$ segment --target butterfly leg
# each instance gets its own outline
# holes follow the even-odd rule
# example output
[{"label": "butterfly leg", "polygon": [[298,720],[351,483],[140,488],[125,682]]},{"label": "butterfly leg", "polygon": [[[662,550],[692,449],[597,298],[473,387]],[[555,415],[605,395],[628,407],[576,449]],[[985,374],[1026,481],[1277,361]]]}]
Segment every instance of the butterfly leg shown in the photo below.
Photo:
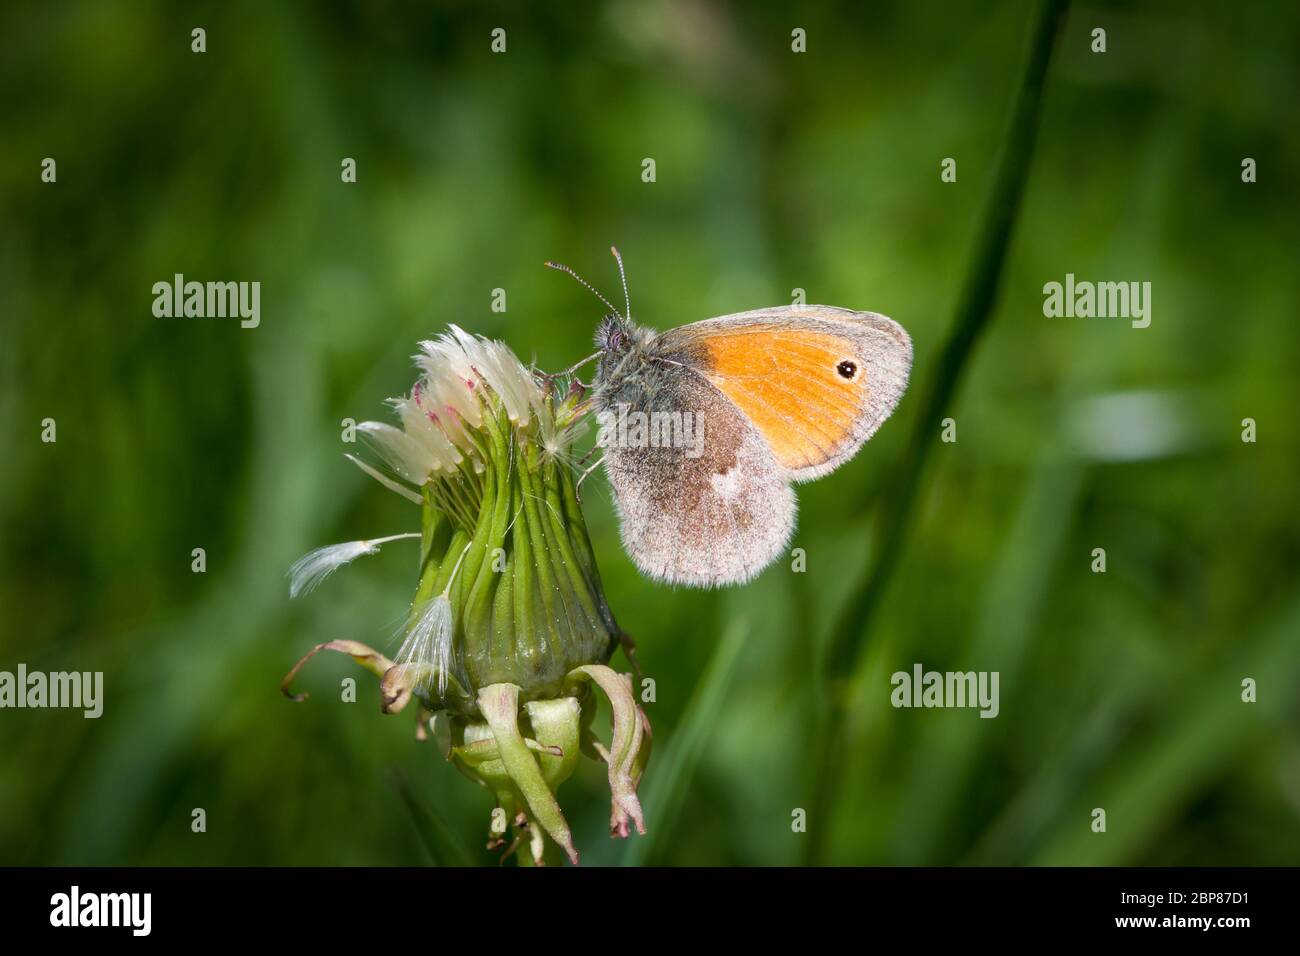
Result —
[{"label": "butterfly leg", "polygon": [[633,670],[638,686],[642,681],[642,673],[635,654],[636,648],[636,643],[630,635],[620,630],[617,636],[621,646]]},{"label": "butterfly leg", "polygon": [[582,500],[580,489],[582,482],[597,468],[604,462],[606,456],[602,455],[601,457],[588,468],[587,468],[579,478],[575,486],[575,497],[580,504]]},{"label": "butterfly leg", "polygon": [[548,389],[553,382],[564,377],[571,377],[570,392],[575,391],[575,385],[583,391],[589,391],[591,386],[578,379],[574,373],[579,369],[600,357],[604,353],[596,352],[565,370],[543,376]]}]

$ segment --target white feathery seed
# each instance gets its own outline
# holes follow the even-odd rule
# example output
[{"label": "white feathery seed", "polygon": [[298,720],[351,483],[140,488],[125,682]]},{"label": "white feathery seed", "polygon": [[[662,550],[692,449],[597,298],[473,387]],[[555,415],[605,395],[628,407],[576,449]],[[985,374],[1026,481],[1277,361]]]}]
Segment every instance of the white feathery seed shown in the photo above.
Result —
[{"label": "white feathery seed", "polygon": [[417,687],[428,690],[430,673],[435,679],[438,696],[444,695],[447,688],[452,656],[453,612],[448,593],[444,592],[426,603],[402,644],[395,660],[395,664],[410,665],[425,669],[425,674],[417,683]]},{"label": "white feathery seed", "polygon": [[[447,332],[420,344],[421,351],[414,359],[422,375],[408,395],[390,400],[402,427],[367,421],[356,425],[386,467],[405,482],[419,488],[436,474],[453,475],[469,459],[474,472],[481,472],[485,466],[468,430],[482,427],[488,391],[498,396],[511,423],[520,428],[536,427],[538,445],[554,456],[569,437],[560,433],[535,376],[504,343],[475,336],[452,324]],[[373,468],[352,460],[392,491],[396,483]],[[405,496],[418,501],[418,496],[403,488]]]},{"label": "white feathery seed", "polygon": [[450,591],[460,567],[471,545],[467,543],[458,558],[446,586],[440,595],[425,603],[399,650],[394,663],[424,667],[425,673],[416,683],[417,688],[428,690],[428,676],[431,671],[436,679],[437,695],[442,698],[447,689],[452,661],[452,647],[454,631],[453,610],[450,601]]},{"label": "white feathery seed", "polygon": [[423,505],[423,498],[418,494],[387,476],[363,460],[351,454],[345,454],[345,457],[359,468],[386,488],[405,497],[418,505]]},{"label": "white feathery seed", "polygon": [[312,551],[297,560],[289,569],[290,583],[290,597],[295,598],[313,590],[337,569],[364,555],[377,553],[383,544],[395,540],[421,537],[420,533],[405,533],[377,539],[352,541],[323,547]]},{"label": "white feathery seed", "polygon": [[401,477],[417,486],[422,485],[437,462],[427,447],[401,429],[381,422],[366,421],[358,424],[357,429],[363,436],[385,464]]}]

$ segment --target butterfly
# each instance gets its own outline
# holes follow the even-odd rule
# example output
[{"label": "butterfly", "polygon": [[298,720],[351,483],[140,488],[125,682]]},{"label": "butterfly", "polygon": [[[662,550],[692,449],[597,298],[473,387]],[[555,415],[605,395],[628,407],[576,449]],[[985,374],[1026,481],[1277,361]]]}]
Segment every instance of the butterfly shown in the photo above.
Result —
[{"label": "butterfly", "polygon": [[597,441],[618,512],[624,547],[640,571],[658,581],[700,587],[747,583],[783,553],[794,531],[797,506],[792,484],[820,478],[851,459],[893,411],[906,389],[912,360],[911,338],[898,323],[880,314],[820,305],[779,306],[715,317],[660,333],[633,322],[621,255],[613,248],[623,285],[626,311],[620,312],[569,267],[549,262],[545,265],[568,273],[598,296],[608,309],[595,334],[596,352],[568,372],[597,361],[590,401],[601,426]]}]

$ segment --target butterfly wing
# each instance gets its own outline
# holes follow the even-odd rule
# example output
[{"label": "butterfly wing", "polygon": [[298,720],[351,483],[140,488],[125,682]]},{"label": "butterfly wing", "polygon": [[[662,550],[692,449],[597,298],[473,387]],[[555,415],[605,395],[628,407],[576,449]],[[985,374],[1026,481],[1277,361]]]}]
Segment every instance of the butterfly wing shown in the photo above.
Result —
[{"label": "butterfly wing", "polygon": [[902,327],[882,314],[812,305],[763,309],[705,320],[665,332],[655,342],[661,358],[692,368],[731,401],[763,437],[776,460],[791,480],[806,481],[828,473],[849,459],[872,436],[897,405],[906,387],[912,360],[911,340]]},{"label": "butterfly wing", "polygon": [[[663,363],[626,378],[617,388],[597,392],[603,407],[601,428],[606,472],[614,492],[624,547],[642,572],[657,580],[694,586],[715,586],[747,582],[783,552],[795,525],[795,497],[788,480],[763,438],[734,405],[691,370]],[[678,435],[685,440],[646,442],[630,430],[646,421],[639,414],[660,416],[659,422],[690,422],[691,432]]]}]

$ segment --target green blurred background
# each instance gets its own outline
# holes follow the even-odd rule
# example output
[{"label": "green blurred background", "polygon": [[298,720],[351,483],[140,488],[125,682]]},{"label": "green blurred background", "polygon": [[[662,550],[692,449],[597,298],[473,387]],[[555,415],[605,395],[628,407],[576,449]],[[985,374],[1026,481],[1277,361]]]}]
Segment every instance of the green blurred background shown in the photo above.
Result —
[{"label": "green blurred background", "polygon": [[[443,829],[478,863],[491,801],[413,737],[410,715],[381,716],[376,682],[345,658],[319,657],[298,680],[312,699],[293,705],[278,694],[279,678],[314,642],[346,636],[389,650],[414,589],[414,548],[395,543],[291,605],[284,570],[319,545],[415,529],[416,510],[344,461],[340,420],[385,419],[384,399],[410,387],[415,343],[455,321],[555,370],[587,354],[600,304],[541,260],[564,260],[613,296],[612,242],[625,254],[636,316],[658,329],[792,298],[886,312],[910,330],[917,349],[913,383],[897,414],[848,467],[800,490],[804,575],[780,562],[748,587],[699,593],[646,582],[621,551],[607,487],[588,483],[587,509],[611,604],[657,686],[645,840],[609,841],[607,784],[590,761],[560,792],[587,863],[782,864],[806,858],[791,813],[810,801],[819,651],[872,559],[897,564],[853,674],[837,675],[849,704],[835,777],[824,862],[853,864],[1276,864],[1300,862],[1300,429],[1296,415],[1300,225],[1300,8],[1284,4],[1106,3],[1072,9],[1049,72],[1041,132],[996,311],[951,407],[959,441],[934,447],[898,554],[868,553],[910,431],[940,429],[915,417],[954,315],[1026,56],[1032,9],[1019,3],[761,5],[695,0],[597,5],[97,2],[6,4],[0,18],[4,150],[0,154],[0,425],[0,669],[105,671],[105,715],[88,721],[78,711],[0,711],[0,864],[429,864]],[[1000,671],[1001,714],[891,708],[889,675],[919,662],[929,669]],[[1065,277],[1153,282],[1153,324],[1043,317],[1041,286]],[[262,323],[153,317],[151,284],[180,272],[193,279],[261,281]],[[1240,702],[1241,678],[1258,680],[1259,703]],[[359,702],[338,700],[345,676],[358,678]],[[1108,833],[1091,833],[1092,807],[1108,810]],[[940,183],[942,158],[957,158],[958,182]],[[489,52],[492,28],[507,29],[507,53]],[[42,158],[57,159],[57,184],[40,182]],[[1088,50],[1096,26],[1109,31],[1105,55]],[[1107,549],[1107,574],[1090,573],[1093,548]],[[43,418],[57,419],[57,444],[39,441]],[[358,182],[340,182],[342,158],[356,158]],[[1240,181],[1245,156],[1258,160],[1258,183]],[[194,26],[207,29],[207,53],[190,52]],[[1239,440],[1244,417],[1258,421],[1257,443]],[[207,549],[207,573],[190,572],[194,547]],[[207,810],[207,833],[190,832],[194,807]],[[492,289],[507,289],[508,311],[490,311]],[[791,52],[793,28],[807,30],[807,53]],[[643,158],[656,159],[657,182],[641,181]]]}]

